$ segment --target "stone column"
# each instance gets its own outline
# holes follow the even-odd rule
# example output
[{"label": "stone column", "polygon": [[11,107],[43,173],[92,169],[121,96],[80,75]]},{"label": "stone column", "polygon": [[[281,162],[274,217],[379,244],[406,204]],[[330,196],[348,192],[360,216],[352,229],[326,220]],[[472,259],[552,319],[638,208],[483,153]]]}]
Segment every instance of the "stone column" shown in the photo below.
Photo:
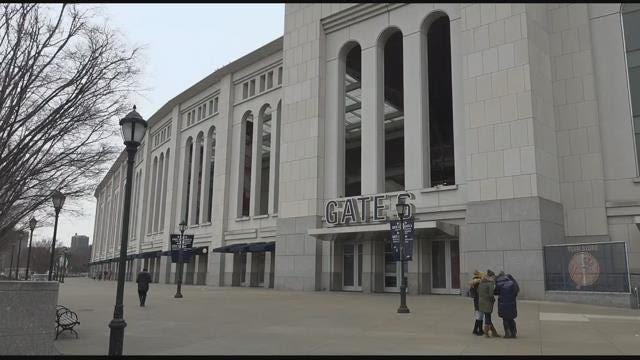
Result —
[{"label": "stone column", "polygon": [[382,70],[382,52],[376,45],[363,50],[362,55],[362,118],[367,120],[362,122],[361,163],[362,194],[373,194],[384,192],[384,135],[383,112],[383,80],[381,76]]},{"label": "stone column", "polygon": [[206,285],[217,286],[224,286],[224,280],[225,258],[224,253],[210,252],[207,258],[208,261],[207,268]]},{"label": "stone column", "polygon": [[363,258],[362,281],[361,286],[363,292],[368,293],[375,292],[374,277],[374,270],[375,260],[373,255],[374,251],[373,246],[373,241],[370,239],[362,242],[363,248],[363,252],[362,256]]},{"label": "stone column", "polygon": [[278,185],[279,159],[279,146],[280,141],[281,117],[277,107],[277,103],[272,107],[271,122],[271,140],[270,161],[269,182],[268,205],[268,213],[271,214],[277,213],[277,204],[278,199],[277,194]]},{"label": "stone column", "polygon": [[[403,64],[404,102],[404,155],[405,189],[409,190],[429,187],[430,174],[429,123],[428,91],[422,91],[428,89],[428,82],[424,73],[427,69],[426,58],[423,47],[422,32],[418,31],[403,37]],[[423,57],[425,60],[424,69],[421,65]]]},{"label": "stone column", "polygon": [[325,184],[325,196],[329,199],[338,197],[343,194],[344,184],[344,171],[345,167],[344,158],[345,145],[344,134],[344,84],[339,81],[339,74],[344,73],[344,63],[337,58],[327,62],[326,68],[327,72],[327,87],[326,108],[329,113],[325,119],[325,136],[327,145],[325,149],[326,162],[325,163],[326,174],[324,178]]},{"label": "stone column", "polygon": [[[254,217],[259,211],[260,194],[261,172],[261,157],[262,153],[261,149],[262,139],[262,121],[259,113],[255,113],[253,119],[252,152],[250,196],[250,203],[249,216]],[[245,159],[241,159],[242,163]]]},{"label": "stone column", "polygon": [[272,276],[273,274],[272,270],[273,258],[273,252],[268,251],[270,252],[265,252],[264,281],[263,287],[268,288],[272,288],[273,286]]},{"label": "stone column", "polygon": [[251,252],[247,252],[246,255],[246,267],[245,282],[244,286],[249,287],[253,287],[257,285],[255,273],[255,258]]}]

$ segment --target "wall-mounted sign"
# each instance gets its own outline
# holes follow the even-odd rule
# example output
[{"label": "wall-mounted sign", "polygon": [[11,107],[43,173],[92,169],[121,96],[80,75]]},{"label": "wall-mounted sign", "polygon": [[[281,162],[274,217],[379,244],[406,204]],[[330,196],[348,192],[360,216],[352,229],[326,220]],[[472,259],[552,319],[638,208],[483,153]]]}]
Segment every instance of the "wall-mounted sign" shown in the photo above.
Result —
[{"label": "wall-mounted sign", "polygon": [[[385,222],[390,218],[395,217],[395,206],[397,202],[398,194],[378,194],[376,195],[365,195],[356,197],[344,198],[330,200],[325,203],[325,221],[330,226],[345,224],[352,224],[376,222]],[[409,201],[409,211],[408,217],[412,217],[415,212],[415,206]],[[415,200],[415,195],[412,193],[404,193],[408,195],[408,201]]]},{"label": "wall-mounted sign", "polygon": [[598,243],[551,245],[544,247],[545,278],[545,290],[609,292],[629,292],[629,277],[626,253],[626,244],[622,242],[602,242]]}]

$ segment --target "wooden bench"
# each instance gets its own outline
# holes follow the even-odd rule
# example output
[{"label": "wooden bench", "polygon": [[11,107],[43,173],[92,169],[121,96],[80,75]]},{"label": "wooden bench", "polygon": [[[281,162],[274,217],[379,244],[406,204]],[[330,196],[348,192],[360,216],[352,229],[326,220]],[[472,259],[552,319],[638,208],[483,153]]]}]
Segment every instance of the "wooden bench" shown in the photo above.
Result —
[{"label": "wooden bench", "polygon": [[78,320],[77,314],[66,307],[61,305],[56,305],[56,335],[55,339],[57,339],[60,334],[66,330],[73,332],[78,339],[78,333],[72,328],[75,326],[81,324]]}]

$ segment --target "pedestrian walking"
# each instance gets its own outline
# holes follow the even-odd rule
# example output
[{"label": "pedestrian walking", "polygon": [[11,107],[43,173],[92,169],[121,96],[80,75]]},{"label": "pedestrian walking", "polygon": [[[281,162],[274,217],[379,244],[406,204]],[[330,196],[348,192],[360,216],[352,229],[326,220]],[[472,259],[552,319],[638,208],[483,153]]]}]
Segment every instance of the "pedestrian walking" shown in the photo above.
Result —
[{"label": "pedestrian walking", "polygon": [[491,316],[495,300],[494,296],[495,288],[495,272],[488,270],[478,286],[479,300],[479,310],[484,314],[484,322],[483,329],[485,337],[500,337],[491,321]]},{"label": "pedestrian walking", "polygon": [[474,314],[475,322],[473,330],[473,334],[480,336],[484,335],[483,326],[483,313],[479,309],[479,298],[478,287],[482,279],[485,274],[477,270],[474,270],[473,277],[469,283],[469,296],[473,298],[474,310]]},{"label": "pedestrian walking", "polygon": [[142,272],[138,273],[136,281],[138,284],[138,291],[140,302],[140,306],[144,308],[148,289],[149,291],[149,284],[152,281],[150,273],[147,270],[147,268],[143,268]]},{"label": "pedestrian walking", "polygon": [[498,314],[503,320],[503,325],[505,333],[504,338],[516,338],[517,332],[515,321],[517,314],[517,307],[516,300],[519,290],[519,285],[512,276],[501,271],[496,280],[496,288],[495,292],[499,295],[498,304]]}]

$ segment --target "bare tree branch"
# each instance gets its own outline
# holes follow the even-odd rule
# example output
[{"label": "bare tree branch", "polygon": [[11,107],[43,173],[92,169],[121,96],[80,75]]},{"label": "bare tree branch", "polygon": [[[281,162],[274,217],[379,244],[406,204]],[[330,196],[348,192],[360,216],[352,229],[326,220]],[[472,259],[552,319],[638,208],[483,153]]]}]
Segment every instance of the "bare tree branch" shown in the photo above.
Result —
[{"label": "bare tree branch", "polygon": [[127,98],[139,89],[137,83],[140,72],[139,48],[130,49],[106,24],[98,24],[88,10],[83,10],[74,5],[60,5],[55,10],[44,4],[0,4],[0,243],[8,231],[27,229],[27,220],[38,213],[42,219],[53,212],[50,197],[53,190],[58,189],[73,200],[91,195],[108,166],[120,152],[107,142],[117,127],[117,121],[129,108]]}]

